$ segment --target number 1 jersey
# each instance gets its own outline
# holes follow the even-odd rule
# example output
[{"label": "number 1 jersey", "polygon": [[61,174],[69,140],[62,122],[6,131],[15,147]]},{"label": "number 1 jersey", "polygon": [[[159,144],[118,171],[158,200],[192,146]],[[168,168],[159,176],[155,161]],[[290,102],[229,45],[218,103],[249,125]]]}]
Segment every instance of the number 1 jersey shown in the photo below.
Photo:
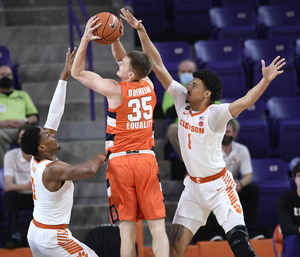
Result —
[{"label": "number 1 jersey", "polygon": [[156,102],[156,96],[154,90],[147,81],[141,80],[138,82],[128,82],[122,81],[120,83],[122,90],[122,102],[120,106],[114,109],[108,108],[106,136],[106,152],[114,153],[135,150],[154,150],[154,132],[153,113]]}]

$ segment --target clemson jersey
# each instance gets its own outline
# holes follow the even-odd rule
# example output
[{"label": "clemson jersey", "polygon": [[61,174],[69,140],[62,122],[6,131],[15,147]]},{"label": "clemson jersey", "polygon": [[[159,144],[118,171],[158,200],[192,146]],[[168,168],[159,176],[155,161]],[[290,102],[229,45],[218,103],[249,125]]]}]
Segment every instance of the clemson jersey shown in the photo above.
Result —
[{"label": "clemson jersey", "polygon": [[114,153],[135,150],[154,150],[154,132],[153,113],[156,102],[156,96],[154,90],[147,81],[141,80],[138,82],[125,82],[123,81],[119,83],[122,89],[122,102],[120,106],[114,109],[108,108],[106,139],[106,152]]},{"label": "clemson jersey", "polygon": [[46,189],[43,183],[42,179],[43,173],[45,169],[53,161],[47,160],[37,161],[33,156],[30,163],[31,173],[31,181],[34,204],[33,218],[40,223],[50,225],[69,224],[73,202],[73,196],[74,186],[72,181],[65,181],[62,187],[58,191],[52,192]]}]

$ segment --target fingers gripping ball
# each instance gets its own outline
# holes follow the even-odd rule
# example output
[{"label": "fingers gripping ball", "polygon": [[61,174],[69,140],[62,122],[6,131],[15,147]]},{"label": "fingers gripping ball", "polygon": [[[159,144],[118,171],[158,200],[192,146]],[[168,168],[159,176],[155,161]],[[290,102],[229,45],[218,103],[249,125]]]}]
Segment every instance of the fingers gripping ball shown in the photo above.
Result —
[{"label": "fingers gripping ball", "polygon": [[93,34],[100,37],[100,39],[96,39],[95,42],[96,42],[103,45],[108,45],[116,41],[121,35],[120,21],[119,20],[116,16],[111,13],[107,12],[102,12],[97,14],[97,15],[99,19],[96,24],[101,23],[103,24],[100,27],[93,31]]}]

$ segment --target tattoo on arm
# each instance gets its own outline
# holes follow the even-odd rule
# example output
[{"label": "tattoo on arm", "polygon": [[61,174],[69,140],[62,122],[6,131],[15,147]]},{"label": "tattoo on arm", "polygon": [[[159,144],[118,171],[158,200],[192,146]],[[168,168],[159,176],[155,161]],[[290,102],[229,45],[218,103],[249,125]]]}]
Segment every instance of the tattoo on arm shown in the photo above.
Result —
[{"label": "tattoo on arm", "polygon": [[184,233],[185,227],[181,225],[179,225],[175,224],[177,225],[172,225],[172,227],[170,237],[170,244],[172,244],[172,246],[175,246],[175,243],[179,241],[182,237]]}]

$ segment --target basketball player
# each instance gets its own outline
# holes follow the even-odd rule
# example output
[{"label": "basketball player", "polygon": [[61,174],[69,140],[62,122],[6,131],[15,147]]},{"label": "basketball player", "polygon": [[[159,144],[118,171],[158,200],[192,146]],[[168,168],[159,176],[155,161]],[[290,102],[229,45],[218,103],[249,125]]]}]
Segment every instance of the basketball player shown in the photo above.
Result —
[{"label": "basketball player", "polygon": [[[91,89],[107,97],[108,103],[108,109],[106,143],[106,149],[109,161],[106,174],[111,222],[119,224],[121,240],[121,257],[136,257],[135,245],[136,237],[136,220],[146,219],[152,236],[152,248],[155,256],[169,256],[168,238],[165,229],[165,208],[159,180],[159,171],[154,152],[153,119],[153,112],[156,102],[156,97],[153,84],[147,76],[153,67],[149,58],[145,53],[138,51],[130,51],[126,53],[119,40],[112,44],[112,54],[120,66],[117,74],[122,81],[118,82],[112,79],[105,79],[93,72],[84,70],[86,51],[89,41],[100,38],[92,34],[102,24],[94,25],[99,19],[95,16],[89,19],[78,49],[71,72],[73,77]],[[123,25],[121,29],[123,34]]]},{"label": "basketball player", "polygon": [[75,50],[70,54],[70,47],[66,55],[66,62],[50,105],[47,120],[43,130],[34,126],[23,133],[21,140],[21,148],[26,154],[30,154],[34,156],[31,160],[31,180],[34,205],[33,219],[30,224],[27,237],[30,248],[34,257],[70,256],[82,257],[89,256],[97,256],[94,251],[73,237],[67,226],[70,220],[71,211],[73,203],[73,194],[74,188],[72,180],[88,178],[93,176],[106,159],[106,154],[99,153],[89,160],[81,164],[75,165],[71,165],[57,160],[57,152],[60,147],[57,140],[54,136],[58,128],[64,110],[66,91],[67,79],[70,74],[72,64],[74,60]]},{"label": "basketball player", "polygon": [[231,172],[227,171],[223,160],[221,143],[226,129],[226,125],[229,120],[237,116],[244,110],[253,105],[267,88],[272,80],[284,71],[280,69],[285,65],[284,59],[279,60],[278,55],[269,66],[265,68],[265,62],[261,60],[263,79],[243,97],[230,104],[216,105],[212,103],[220,99],[222,94],[222,82],[216,74],[208,70],[198,70],[193,73],[194,78],[187,89],[177,82],[173,80],[164,65],[160,55],[149,38],[143,25],[128,11],[122,10],[121,17],[137,30],[142,45],[143,51],[149,55],[153,63],[153,70],[164,87],[172,96],[174,100],[179,122],[179,139],[182,156],[189,175],[184,180],[185,188],[180,198],[173,222],[170,238],[170,256],[183,256],[185,251],[193,236],[200,227],[205,225],[208,216],[212,210],[225,231],[228,242],[236,257],[244,257],[257,256],[250,244],[247,230],[245,226],[242,208],[238,195],[235,189],[236,185],[232,176]]}]

